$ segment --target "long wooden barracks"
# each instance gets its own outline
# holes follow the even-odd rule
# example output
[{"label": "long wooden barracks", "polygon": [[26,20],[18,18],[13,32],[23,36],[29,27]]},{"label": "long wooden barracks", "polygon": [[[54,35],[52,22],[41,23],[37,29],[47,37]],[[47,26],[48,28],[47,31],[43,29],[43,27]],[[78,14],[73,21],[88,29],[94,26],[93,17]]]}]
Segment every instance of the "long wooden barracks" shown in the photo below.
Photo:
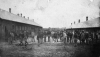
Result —
[{"label": "long wooden barracks", "polygon": [[[80,40],[80,44],[82,42],[87,44],[95,44],[95,43],[100,42],[100,16],[96,18],[88,20],[88,17],[86,17],[86,21],[83,22],[80,22],[80,20],[78,21],[78,23],[75,24],[75,21],[74,24],[71,23],[71,26],[68,29],[66,29],[67,32],[69,32],[69,36],[73,36],[73,37],[70,37],[70,43],[73,39],[77,39]],[[74,38],[72,39],[72,38]],[[73,41],[73,42],[75,42]]]},{"label": "long wooden barracks", "polygon": [[32,32],[36,33],[41,29],[43,28],[41,26],[35,22],[31,20],[27,19],[24,17],[17,15],[16,15],[12,13],[11,12],[11,8],[9,8],[9,12],[4,10],[0,9],[0,40],[5,40],[8,36],[9,32],[18,32],[16,33],[23,31]]},{"label": "long wooden barracks", "polygon": [[100,26],[100,17],[98,17],[94,19],[88,20],[88,17],[86,17],[86,21],[80,23],[80,21],[76,24],[71,25],[70,27],[74,29],[77,28],[77,29],[80,28],[99,28]]}]

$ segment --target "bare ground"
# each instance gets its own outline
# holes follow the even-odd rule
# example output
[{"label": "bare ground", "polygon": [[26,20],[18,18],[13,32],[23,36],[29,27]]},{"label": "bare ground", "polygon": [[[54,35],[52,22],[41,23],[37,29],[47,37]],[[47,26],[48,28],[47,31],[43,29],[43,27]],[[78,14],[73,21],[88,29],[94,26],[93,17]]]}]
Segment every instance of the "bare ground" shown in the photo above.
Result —
[{"label": "bare ground", "polygon": [[72,44],[68,44],[64,45],[63,43],[44,43],[39,46],[38,45],[37,43],[34,43],[27,46],[27,48],[26,48],[23,46],[9,45],[6,43],[2,43],[0,46],[2,48],[0,48],[2,51],[2,57],[89,57],[90,56],[89,53],[88,49],[87,49],[82,46],[75,46]]}]

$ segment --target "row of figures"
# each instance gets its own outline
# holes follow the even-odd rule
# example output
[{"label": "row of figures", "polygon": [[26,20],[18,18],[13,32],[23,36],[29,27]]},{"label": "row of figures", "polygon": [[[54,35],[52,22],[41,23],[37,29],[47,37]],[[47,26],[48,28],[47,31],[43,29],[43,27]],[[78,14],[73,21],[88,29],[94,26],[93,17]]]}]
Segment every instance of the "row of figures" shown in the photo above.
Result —
[{"label": "row of figures", "polygon": [[57,33],[53,34],[50,33],[52,32],[47,33],[49,32],[45,32],[41,31],[36,34],[33,32],[29,32],[24,31],[20,32],[10,32],[7,34],[7,38],[4,40],[8,41],[9,44],[12,44],[17,42],[21,45],[25,45],[29,44],[33,42],[37,43],[50,42],[60,42],[61,40],[61,38],[57,36]]},{"label": "row of figures", "polygon": [[67,31],[66,34],[67,39],[66,37],[67,41],[67,42],[71,43],[75,43],[86,44],[90,44],[90,45],[94,44],[98,42],[100,42],[100,32],[99,31],[87,30],[71,30],[73,31]]},{"label": "row of figures", "polygon": [[78,31],[80,30],[75,30],[71,31],[73,30],[69,31],[71,30],[68,31],[68,30],[56,32],[46,31],[41,31],[43,30],[40,31],[36,34],[33,33],[35,32],[24,32],[26,31],[17,33],[11,32],[8,34],[11,35],[7,38],[5,39],[11,44],[15,41],[19,41],[20,43],[20,45],[26,44],[25,45],[29,43],[30,42],[35,42],[39,43],[48,42],[58,42],[71,43],[75,43],[86,44],[84,43],[88,44],[92,44],[95,43],[99,41],[98,39],[100,39],[100,33],[97,31],[95,32],[82,30]]},{"label": "row of figures", "polygon": [[15,41],[19,41],[20,43],[20,45],[26,45],[33,42],[39,43],[48,42],[53,42],[51,43],[58,42],[71,43],[77,42],[74,40],[78,40],[77,39],[72,37],[74,36],[70,33],[65,32],[67,31],[53,32],[48,31],[50,32],[41,31],[39,32],[37,32],[39,33],[35,35],[33,32],[29,33],[27,32],[23,32],[17,33],[11,32],[9,33],[10,35],[11,36],[7,38],[7,41],[11,44]]},{"label": "row of figures", "polygon": [[[21,31],[19,32],[11,32],[7,33],[6,39],[4,40],[6,41],[10,44],[17,43],[15,42],[20,42],[20,45],[26,44],[24,45],[28,44],[27,41],[27,40],[30,35],[30,33],[25,31]],[[23,42],[24,42],[24,43],[23,44]]]}]

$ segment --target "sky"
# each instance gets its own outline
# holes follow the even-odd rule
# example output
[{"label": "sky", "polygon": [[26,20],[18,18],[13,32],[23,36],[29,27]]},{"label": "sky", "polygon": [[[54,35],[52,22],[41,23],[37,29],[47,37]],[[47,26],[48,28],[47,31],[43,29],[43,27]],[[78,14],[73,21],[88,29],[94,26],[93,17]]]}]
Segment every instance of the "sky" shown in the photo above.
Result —
[{"label": "sky", "polygon": [[72,22],[73,24],[75,20],[76,24],[80,18],[81,22],[85,21],[86,20],[86,16],[90,17],[89,18],[89,19],[93,19],[98,17],[99,16],[99,12],[100,0],[0,0],[0,8],[6,10],[7,12],[10,7],[12,9],[12,13],[16,14],[20,14],[22,13],[26,18],[29,17],[31,19],[35,19],[33,20],[42,26],[42,27],[47,28],[49,27],[54,28],[60,28],[64,27],[68,28],[71,24]]}]

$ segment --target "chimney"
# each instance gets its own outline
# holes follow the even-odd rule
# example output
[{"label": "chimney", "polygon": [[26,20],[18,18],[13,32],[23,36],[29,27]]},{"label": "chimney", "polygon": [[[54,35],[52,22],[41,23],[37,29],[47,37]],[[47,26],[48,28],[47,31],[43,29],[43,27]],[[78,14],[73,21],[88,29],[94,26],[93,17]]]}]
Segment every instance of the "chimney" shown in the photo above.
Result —
[{"label": "chimney", "polygon": [[31,20],[34,21],[34,19]]},{"label": "chimney", "polygon": [[80,23],[80,19],[79,18],[78,23]]},{"label": "chimney", "polygon": [[74,23],[75,25],[75,20]]},{"label": "chimney", "polygon": [[11,13],[11,8],[9,8],[9,12]]},{"label": "chimney", "polygon": [[22,14],[21,12],[21,16],[22,18]]},{"label": "chimney", "polygon": [[26,17],[24,16],[23,16],[24,18]]},{"label": "chimney", "polygon": [[29,17],[28,18],[29,20]]},{"label": "chimney", "polygon": [[18,14],[17,14],[18,16],[20,15]]},{"label": "chimney", "polygon": [[71,24],[72,26],[72,23]]},{"label": "chimney", "polygon": [[86,18],[86,21],[88,21],[88,15]]}]

